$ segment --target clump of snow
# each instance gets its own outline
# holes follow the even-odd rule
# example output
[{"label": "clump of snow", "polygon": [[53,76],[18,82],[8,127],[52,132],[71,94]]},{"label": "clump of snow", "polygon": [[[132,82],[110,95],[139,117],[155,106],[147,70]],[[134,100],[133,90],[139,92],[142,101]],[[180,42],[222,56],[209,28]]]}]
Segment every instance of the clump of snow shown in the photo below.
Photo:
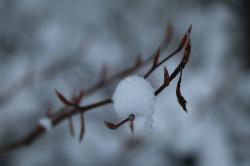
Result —
[{"label": "clump of snow", "polygon": [[42,127],[47,131],[51,130],[52,128],[52,123],[50,118],[46,117],[42,118],[41,118],[38,123],[41,127]]},{"label": "clump of snow", "polygon": [[147,130],[151,130],[153,121],[152,116],[154,112],[154,106],[155,100],[154,91],[151,85],[148,81],[141,77],[134,75],[135,76],[130,76],[121,81],[118,85],[116,89],[112,98],[114,103],[114,108],[118,115],[123,118],[127,118],[130,114],[134,114],[136,118],[137,117],[145,117],[145,129]]}]

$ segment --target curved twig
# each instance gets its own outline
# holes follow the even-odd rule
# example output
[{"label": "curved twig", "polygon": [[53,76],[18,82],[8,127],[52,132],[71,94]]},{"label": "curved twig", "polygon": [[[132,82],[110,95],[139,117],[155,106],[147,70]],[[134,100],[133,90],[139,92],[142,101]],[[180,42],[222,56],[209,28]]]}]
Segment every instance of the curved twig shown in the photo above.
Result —
[{"label": "curved twig", "polygon": [[[57,91],[57,95],[62,102],[67,106],[63,108],[53,114],[51,114],[49,118],[51,121],[52,126],[54,127],[58,125],[63,121],[76,114],[81,114],[86,112],[95,108],[101,107],[112,103],[113,102],[111,98],[109,98],[87,105],[83,106],[79,106],[80,101],[77,103],[72,102],[68,100],[62,95],[58,92]],[[0,154],[19,148],[25,146],[29,145],[32,143],[46,132],[46,129],[42,126],[38,124],[37,125],[27,136],[20,140],[0,148]],[[182,40],[181,44],[178,48],[178,49],[158,63],[154,63],[154,67],[149,70],[144,77],[146,78],[157,68],[174,55],[178,52],[185,46],[187,41],[186,40],[190,41],[189,38],[190,33],[191,29],[191,25],[189,29]],[[164,75],[165,80],[163,86],[156,90],[155,92],[155,96],[156,96],[169,84],[184,67],[181,62],[176,69],[170,76],[166,76],[166,70]],[[110,78],[108,81],[104,82],[101,86],[103,86],[113,80],[123,76],[129,73],[135,72],[133,71],[139,68],[138,66],[135,68],[131,68],[124,71]],[[90,89],[88,93],[95,91],[96,89],[100,88],[100,85],[98,86],[94,86]],[[145,60],[143,64],[144,64],[156,56],[154,55],[146,61]],[[161,43],[161,45],[159,48],[163,47]],[[132,126],[130,130],[133,130]],[[181,61],[183,62],[184,57]],[[128,121],[131,119],[127,120]]]}]

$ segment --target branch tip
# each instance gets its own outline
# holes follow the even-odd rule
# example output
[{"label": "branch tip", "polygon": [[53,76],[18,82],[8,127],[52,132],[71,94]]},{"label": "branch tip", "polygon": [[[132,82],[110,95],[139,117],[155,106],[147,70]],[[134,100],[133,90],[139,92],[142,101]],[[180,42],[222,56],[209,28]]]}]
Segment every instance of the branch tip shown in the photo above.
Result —
[{"label": "branch tip", "polygon": [[170,81],[170,79],[168,71],[166,67],[164,67],[164,84],[169,85]]},{"label": "branch tip", "polygon": [[110,129],[114,129],[112,130],[117,129],[117,125],[114,124],[110,122],[104,121],[105,126]]},{"label": "branch tip", "polygon": [[182,73],[182,69],[180,72],[180,76],[178,82],[177,81],[176,94],[178,102],[185,112],[187,112],[187,110],[186,106],[187,102],[185,98],[183,97],[180,89],[181,87]]},{"label": "branch tip", "polygon": [[72,104],[72,103],[63,96],[59,91],[55,89],[55,92],[58,98],[64,105],[68,106]]}]

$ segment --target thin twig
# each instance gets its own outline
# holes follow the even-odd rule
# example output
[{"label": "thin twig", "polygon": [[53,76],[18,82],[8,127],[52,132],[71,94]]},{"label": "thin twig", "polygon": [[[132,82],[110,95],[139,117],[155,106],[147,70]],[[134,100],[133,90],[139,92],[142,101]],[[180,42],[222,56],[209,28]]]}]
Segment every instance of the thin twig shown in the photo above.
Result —
[{"label": "thin twig", "polygon": [[[110,99],[106,99],[101,101],[84,106],[86,107],[81,107],[81,109],[80,111],[76,111],[78,110],[73,108],[71,109],[67,109],[60,111],[62,112],[57,112],[50,117],[51,122],[54,128],[56,126],[69,117],[79,113],[83,113],[95,108],[103,106],[112,103],[112,100]],[[12,143],[8,145],[1,148],[0,149],[0,154],[2,154],[15,149],[18,148],[29,145],[35,140],[45,133],[46,132],[44,128],[38,124],[37,125],[32,131],[32,132],[22,139],[14,143]]]},{"label": "thin twig", "polygon": [[[120,72],[110,77],[105,79],[104,81],[102,78],[100,82],[98,82],[86,90],[85,89],[85,94],[88,95],[93,93],[100,89],[105,87],[118,80],[127,76],[132,73],[136,72],[137,70],[151,62],[157,53],[157,51],[154,53],[146,59],[141,61],[140,56],[137,57],[135,65]],[[172,36],[172,28],[170,24],[169,24],[166,29],[165,35],[163,40],[160,44],[159,48],[156,50],[160,50],[161,53],[163,53],[167,48],[171,40]],[[169,58],[173,57],[172,56],[165,59],[166,62]],[[148,76],[150,74],[149,72]],[[106,72],[105,74],[107,74]]]},{"label": "thin twig", "polygon": [[[146,78],[155,70],[160,66],[171,58],[182,50],[186,44],[189,39],[192,28],[192,25],[190,25],[190,28],[189,26],[188,30],[182,39],[180,44],[179,44],[178,48],[165,58],[162,60],[157,64],[152,66],[152,68],[150,68],[150,69],[144,76],[144,78]],[[159,51],[160,53],[160,50]]]},{"label": "thin twig", "polygon": [[[66,98],[59,93],[57,93],[57,95],[60,99],[67,106],[56,112],[50,116],[50,119],[53,126],[54,127],[58,125],[66,119],[76,114],[82,114],[87,112],[87,111],[113,103],[112,99],[110,98],[105,99],[88,105],[83,106],[79,106],[80,100],[76,103],[68,101]],[[32,131],[32,132],[22,139],[14,143],[12,143],[1,148],[0,149],[0,154],[25,146],[29,145],[30,144],[45,133],[46,132],[44,128],[38,124]],[[137,67],[130,68],[112,77],[111,77],[102,84],[101,87],[129,73],[131,73],[135,71],[135,70],[139,68],[139,64]],[[175,52],[171,54],[165,58],[159,63],[156,66],[156,67],[146,74],[145,77],[149,76],[155,69],[166,61],[174,55],[176,51]],[[176,69],[170,76],[168,80],[168,84],[171,82],[180,71],[179,69]],[[99,86],[94,86],[87,92],[90,93],[100,88],[100,84]],[[155,91],[155,96],[156,96],[165,88],[165,84],[161,89],[161,87]],[[124,123],[128,121],[134,121],[129,118],[118,124],[118,127]],[[147,62],[151,60],[155,55],[154,55],[142,63],[143,65]],[[132,125],[131,130],[133,130],[133,126]],[[179,66],[177,68],[181,66],[179,64]],[[183,44],[183,39],[182,42]]]},{"label": "thin twig", "polygon": [[84,115],[81,111],[80,116],[80,124],[81,122],[80,129],[79,141],[80,143],[83,139],[83,138],[85,131],[85,124]]},{"label": "thin twig", "polygon": [[169,77],[169,83],[167,83],[164,81],[162,85],[156,90],[154,94],[156,95],[154,96],[156,96],[162,92],[165,88],[169,86],[169,84],[184,68],[187,63],[188,62],[191,51],[191,42],[190,38],[186,39],[188,40],[185,46],[185,49],[184,54],[181,61]]}]

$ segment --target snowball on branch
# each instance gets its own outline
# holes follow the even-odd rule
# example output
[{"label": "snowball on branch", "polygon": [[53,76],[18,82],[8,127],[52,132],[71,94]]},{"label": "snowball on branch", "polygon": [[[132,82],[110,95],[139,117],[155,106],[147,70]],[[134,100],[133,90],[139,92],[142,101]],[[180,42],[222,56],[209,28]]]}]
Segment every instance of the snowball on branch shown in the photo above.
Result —
[{"label": "snowball on branch", "polygon": [[114,102],[114,108],[118,115],[123,118],[127,118],[130,114],[134,114],[136,117],[140,116],[147,117],[152,116],[154,111],[154,104],[155,100],[154,91],[151,85],[148,81],[141,77],[134,75],[135,76],[131,76],[127,77],[119,83],[116,89],[112,98]]},{"label": "snowball on branch", "polygon": [[47,131],[51,130],[52,128],[52,124],[51,119],[47,118],[49,117],[43,117],[45,118],[41,118],[38,123],[41,127],[42,127]]}]

